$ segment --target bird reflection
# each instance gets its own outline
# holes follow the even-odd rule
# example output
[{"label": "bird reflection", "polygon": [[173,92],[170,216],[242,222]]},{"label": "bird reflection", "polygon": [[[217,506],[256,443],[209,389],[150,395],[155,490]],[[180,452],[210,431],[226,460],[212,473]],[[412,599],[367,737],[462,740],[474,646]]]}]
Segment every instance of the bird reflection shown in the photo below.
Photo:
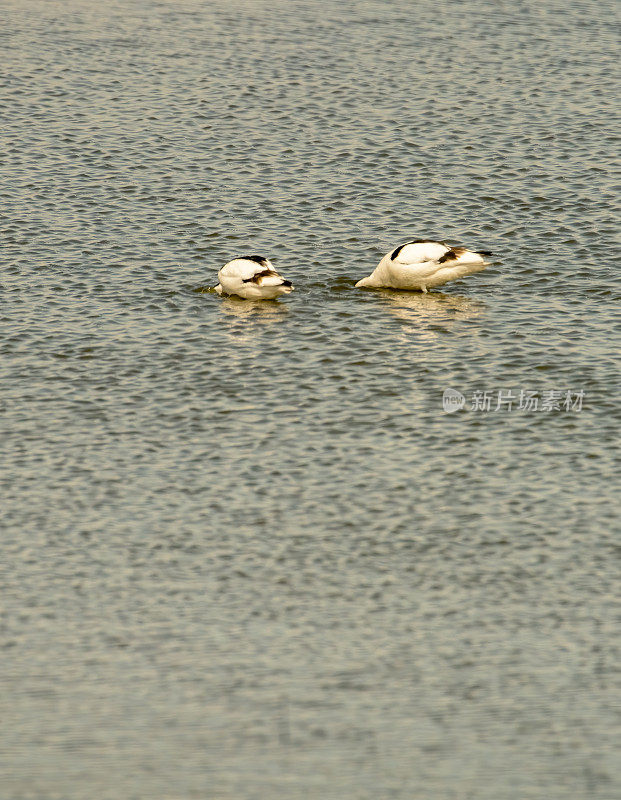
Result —
[{"label": "bird reflection", "polygon": [[411,291],[395,291],[388,290],[376,292],[379,298],[388,306],[393,315],[405,324],[403,332],[408,335],[413,334],[425,340],[436,339],[440,332],[434,327],[438,325],[450,325],[457,321],[473,319],[482,315],[486,309],[486,305],[481,301],[462,296],[435,292],[425,294]]},{"label": "bird reflection", "polygon": [[264,327],[286,320],[289,310],[286,304],[275,301],[268,301],[264,300],[254,301],[233,297],[224,297],[219,304],[222,319],[226,324],[230,333],[242,338],[251,338],[252,332],[259,327]]}]

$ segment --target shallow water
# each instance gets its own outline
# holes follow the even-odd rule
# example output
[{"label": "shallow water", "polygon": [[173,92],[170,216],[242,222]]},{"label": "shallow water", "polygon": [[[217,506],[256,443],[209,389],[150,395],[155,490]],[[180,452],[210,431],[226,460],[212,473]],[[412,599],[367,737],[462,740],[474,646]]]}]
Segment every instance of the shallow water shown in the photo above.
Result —
[{"label": "shallow water", "polygon": [[[0,209],[3,532],[0,541],[3,600],[0,684],[2,797],[23,800],[150,798],[419,798],[429,800],[619,797],[618,473],[614,450],[619,422],[619,315],[613,183],[614,9],[611,2],[262,2],[5,1],[0,8],[3,71],[0,104],[4,141]],[[408,238],[439,237],[497,253],[489,270],[429,294],[353,290],[386,251]],[[205,292],[225,260],[242,253],[264,253],[297,286],[279,303],[254,304]],[[517,409],[520,390],[585,392],[581,408],[528,411]],[[463,410],[445,414],[441,396],[450,387],[466,397]],[[490,412],[471,409],[476,391],[490,393]],[[497,407],[499,389],[517,396],[512,408]]]}]

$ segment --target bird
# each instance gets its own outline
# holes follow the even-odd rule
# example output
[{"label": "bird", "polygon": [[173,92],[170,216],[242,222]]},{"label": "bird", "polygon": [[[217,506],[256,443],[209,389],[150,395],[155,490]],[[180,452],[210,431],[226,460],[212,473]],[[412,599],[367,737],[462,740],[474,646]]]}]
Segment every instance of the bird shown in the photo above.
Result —
[{"label": "bird", "polygon": [[355,287],[384,288],[418,290],[426,293],[428,289],[443,285],[450,281],[484,270],[489,264],[484,258],[493,254],[488,251],[474,251],[458,246],[453,247],[439,241],[423,240],[418,239],[409,241],[400,245],[384,256],[372,274],[356,283]]},{"label": "bird", "polygon": [[225,264],[218,272],[219,284],[213,288],[219,295],[236,295],[242,298],[255,300],[262,299],[270,300],[275,299],[281,295],[290,293],[293,289],[292,283],[281,276],[274,268],[272,264],[268,259],[261,256],[252,255],[238,257]]}]

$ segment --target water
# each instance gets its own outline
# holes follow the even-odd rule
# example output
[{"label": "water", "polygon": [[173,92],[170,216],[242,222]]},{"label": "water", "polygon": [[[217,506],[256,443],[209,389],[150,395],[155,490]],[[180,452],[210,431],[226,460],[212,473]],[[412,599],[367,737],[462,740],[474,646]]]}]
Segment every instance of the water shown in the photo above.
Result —
[{"label": "water", "polygon": [[[3,800],[236,798],[606,799],[619,797],[618,492],[614,445],[619,423],[618,338],[620,322],[613,191],[614,5],[610,2],[302,2],[5,1],[0,9],[2,49],[1,318],[3,529],[0,556],[3,601],[0,688]],[[497,253],[489,270],[428,295],[352,289],[388,249],[419,237],[438,237]],[[206,292],[223,262],[244,252],[266,254],[297,288],[280,303],[251,304]],[[473,392],[498,390],[585,391],[582,411],[471,411]],[[452,415],[441,410],[446,388],[463,392],[467,406]]]}]

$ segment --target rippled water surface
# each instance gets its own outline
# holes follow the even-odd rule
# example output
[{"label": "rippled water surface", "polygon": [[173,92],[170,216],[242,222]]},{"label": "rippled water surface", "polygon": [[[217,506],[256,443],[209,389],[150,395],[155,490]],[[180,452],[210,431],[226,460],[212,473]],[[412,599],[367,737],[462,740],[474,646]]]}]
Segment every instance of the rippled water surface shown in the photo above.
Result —
[{"label": "rippled water surface", "polygon": [[[0,5],[2,160],[0,191],[2,489],[0,675],[2,800],[178,800],[188,798],[499,800],[612,800],[621,794],[618,591],[618,474],[614,457],[619,420],[619,307],[613,195],[615,47],[615,3],[548,0],[318,2],[6,0]],[[389,248],[422,236],[489,249],[496,254],[488,271],[427,294],[353,289]],[[243,252],[267,255],[297,287],[281,302],[252,303],[207,292],[221,264]],[[521,391],[585,393],[581,407],[519,410]],[[463,409],[445,414],[441,396],[448,387],[465,395]],[[490,411],[472,409],[476,392],[489,392]],[[499,389],[519,399],[496,410]]]}]

